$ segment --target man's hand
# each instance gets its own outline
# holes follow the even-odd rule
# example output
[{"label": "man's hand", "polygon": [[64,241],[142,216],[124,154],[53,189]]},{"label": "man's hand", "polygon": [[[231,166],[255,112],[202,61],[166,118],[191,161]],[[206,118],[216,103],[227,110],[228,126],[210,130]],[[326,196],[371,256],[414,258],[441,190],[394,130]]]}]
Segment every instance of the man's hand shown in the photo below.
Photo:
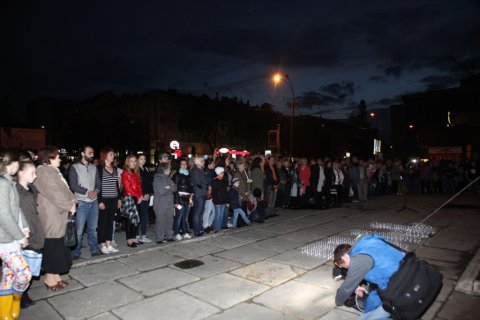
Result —
[{"label": "man's hand", "polygon": [[73,203],[72,208],[69,210],[73,215],[76,211],[76,205],[77,204]]},{"label": "man's hand", "polygon": [[140,204],[142,201],[142,197],[139,197],[137,201],[137,204]]},{"label": "man's hand", "polygon": [[146,194],[143,196],[143,200],[145,201],[149,201],[150,197],[150,194]]},{"label": "man's hand", "polygon": [[98,194],[98,192],[94,190],[95,191],[92,191],[88,192],[87,197],[92,200],[96,199]]},{"label": "man's hand", "polygon": [[360,286],[359,285],[355,291],[355,294],[358,296],[362,298],[365,294],[368,294],[368,292],[365,287]]},{"label": "man's hand", "polygon": [[100,210],[105,210],[105,205],[102,201],[100,204],[99,202],[99,206],[98,204]]},{"label": "man's hand", "polygon": [[23,233],[25,238],[28,239],[30,236],[30,232],[28,230],[24,230]]},{"label": "man's hand", "polygon": [[28,245],[28,239],[25,238],[21,244],[22,249],[23,248],[26,248]]}]

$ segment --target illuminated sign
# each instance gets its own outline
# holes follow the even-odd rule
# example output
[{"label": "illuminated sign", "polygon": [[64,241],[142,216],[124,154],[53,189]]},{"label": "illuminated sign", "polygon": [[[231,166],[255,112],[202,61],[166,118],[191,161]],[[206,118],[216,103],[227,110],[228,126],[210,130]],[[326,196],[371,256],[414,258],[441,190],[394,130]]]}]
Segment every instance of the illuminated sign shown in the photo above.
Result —
[{"label": "illuminated sign", "polygon": [[381,152],[381,140],[377,139],[374,139],[373,142],[373,155],[375,155]]},{"label": "illuminated sign", "polygon": [[180,149],[180,145],[178,141],[174,140],[172,141],[171,141],[169,145],[172,150],[175,150]]}]

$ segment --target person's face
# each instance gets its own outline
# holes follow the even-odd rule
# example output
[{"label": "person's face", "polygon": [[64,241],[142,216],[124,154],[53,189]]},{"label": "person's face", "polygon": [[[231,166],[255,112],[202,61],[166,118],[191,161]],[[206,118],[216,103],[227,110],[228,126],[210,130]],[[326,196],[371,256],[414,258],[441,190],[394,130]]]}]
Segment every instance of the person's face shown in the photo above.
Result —
[{"label": "person's face", "polygon": [[85,161],[91,163],[89,162],[93,162],[94,156],[94,152],[93,148],[89,147],[87,147],[83,153],[82,151],[82,156]]},{"label": "person's face", "polygon": [[166,157],[162,157],[160,160],[160,163],[168,163],[169,161],[169,159],[167,155]]},{"label": "person's face", "polygon": [[204,168],[205,162],[205,160],[203,159],[201,159],[198,164],[197,166],[200,168]]},{"label": "person's face", "polygon": [[114,161],[114,155],[113,151],[112,151],[108,153],[106,157],[106,161],[110,163],[113,163]]},{"label": "person's face", "polygon": [[284,167],[287,168],[291,167],[290,166],[290,162],[289,161],[285,161],[284,163]]},{"label": "person's face", "polygon": [[138,158],[139,164],[142,168],[145,164],[146,162],[146,156],[141,156]]},{"label": "person's face", "polygon": [[237,180],[234,184],[235,187],[238,188],[239,188],[240,184],[239,180],[238,182]]},{"label": "person's face", "polygon": [[135,169],[135,168],[137,164],[137,158],[135,157],[130,157],[128,161],[128,166],[130,170],[131,168],[131,170]]},{"label": "person's face", "polygon": [[242,172],[245,170],[245,164],[241,163],[243,164],[240,164],[238,165],[238,169],[241,173]]},{"label": "person's face", "polygon": [[60,167],[61,159],[60,161],[60,157],[58,154],[55,158],[50,160],[50,163],[52,166],[57,168]]},{"label": "person's face", "polygon": [[14,161],[9,164],[11,165],[6,166],[7,172],[10,176],[14,176],[18,171],[19,167],[19,163],[18,161]]},{"label": "person's face", "polygon": [[338,265],[342,268],[347,269],[348,269],[350,262],[350,258],[348,254],[344,254],[342,257],[342,258],[344,262]]},{"label": "person's face", "polygon": [[35,180],[37,176],[36,175],[36,167],[33,165],[27,165],[23,170],[18,172],[19,180],[21,182],[23,181],[29,184],[33,183]]},{"label": "person's face", "polygon": [[224,178],[224,172],[223,172],[218,175],[218,179],[221,180]]},{"label": "person's face", "polygon": [[188,166],[186,161],[181,161],[180,166],[182,169],[187,169]]}]

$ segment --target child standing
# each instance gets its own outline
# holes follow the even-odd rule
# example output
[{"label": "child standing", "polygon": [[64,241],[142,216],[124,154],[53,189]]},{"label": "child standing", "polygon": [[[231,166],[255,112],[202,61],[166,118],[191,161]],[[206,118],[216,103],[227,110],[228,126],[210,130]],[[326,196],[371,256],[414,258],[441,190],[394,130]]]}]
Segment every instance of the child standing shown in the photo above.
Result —
[{"label": "child standing", "polygon": [[241,198],[239,190],[240,182],[240,180],[236,178],[235,177],[232,181],[232,186],[229,190],[228,192],[229,200],[229,206],[233,211],[233,227],[231,228],[236,228],[237,224],[238,215],[240,214],[245,223],[248,225],[250,222],[245,213],[242,209],[241,206]]},{"label": "child standing", "polygon": [[153,205],[156,218],[156,243],[160,244],[166,241],[174,241],[173,236],[174,199],[174,193],[176,192],[177,188],[175,184],[170,178],[171,168],[169,163],[160,163],[157,168],[157,172],[154,177],[153,185],[154,193],[154,198]]}]

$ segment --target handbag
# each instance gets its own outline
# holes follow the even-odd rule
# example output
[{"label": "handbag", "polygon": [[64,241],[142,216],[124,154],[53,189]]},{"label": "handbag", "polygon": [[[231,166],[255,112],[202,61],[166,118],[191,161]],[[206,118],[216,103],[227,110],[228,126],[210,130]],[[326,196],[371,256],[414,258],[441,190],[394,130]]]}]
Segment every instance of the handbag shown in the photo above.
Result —
[{"label": "handbag", "polygon": [[64,238],[64,242],[65,246],[70,247],[76,246],[77,242],[77,233],[75,217],[73,214],[69,213],[67,222],[65,235]]}]

